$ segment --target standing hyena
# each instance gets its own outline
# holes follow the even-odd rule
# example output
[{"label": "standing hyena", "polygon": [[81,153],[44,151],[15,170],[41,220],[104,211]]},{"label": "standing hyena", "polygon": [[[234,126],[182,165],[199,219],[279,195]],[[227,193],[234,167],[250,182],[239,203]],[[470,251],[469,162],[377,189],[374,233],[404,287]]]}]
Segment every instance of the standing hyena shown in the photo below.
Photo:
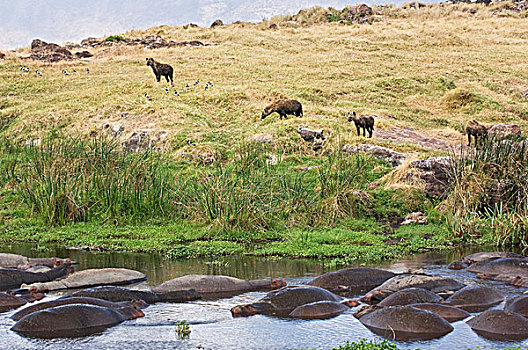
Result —
[{"label": "standing hyena", "polygon": [[480,124],[474,119],[469,121],[468,121],[465,128],[468,138],[468,146],[471,146],[471,136],[473,136],[475,140],[474,143],[476,147],[479,139],[483,140],[487,137],[488,133],[488,129],[484,126]]},{"label": "standing hyena", "polygon": [[365,138],[366,134],[366,130],[369,134],[369,138],[372,138],[372,136],[374,128],[374,117],[372,116],[366,116],[362,115],[358,117],[357,116],[355,111],[351,115],[349,111],[348,116],[348,121],[351,122],[353,121],[356,127],[358,136],[360,136],[360,128],[363,128],[363,135]]},{"label": "standing hyena", "polygon": [[272,113],[276,112],[280,115],[280,119],[286,118],[287,115],[294,115],[299,117],[303,117],[303,112],[301,103],[295,100],[279,100],[267,106],[263,111],[261,118],[263,119]]},{"label": "standing hyena", "polygon": [[166,79],[168,83],[169,81],[172,87],[173,85],[173,69],[170,65],[161,63],[156,61],[152,58],[146,58],[147,66],[151,67],[155,75],[158,82],[160,82],[161,76],[164,76]]}]

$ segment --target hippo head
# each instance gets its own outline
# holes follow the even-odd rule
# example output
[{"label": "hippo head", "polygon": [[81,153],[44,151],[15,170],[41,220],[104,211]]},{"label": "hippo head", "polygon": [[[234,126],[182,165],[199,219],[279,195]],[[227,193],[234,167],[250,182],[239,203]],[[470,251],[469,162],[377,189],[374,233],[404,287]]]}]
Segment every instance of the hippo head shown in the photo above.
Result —
[{"label": "hippo head", "polygon": [[357,118],[356,114],[355,110],[351,115],[349,111],[348,114],[348,122],[352,122],[353,121]]},{"label": "hippo head", "polygon": [[279,280],[273,279],[271,281],[271,288],[274,289],[279,289],[286,286],[287,282],[283,279]]},{"label": "hippo head", "polygon": [[68,258],[63,259],[55,258],[54,268],[65,264],[71,265],[72,263],[72,261]]},{"label": "hippo head", "polygon": [[342,301],[342,304],[348,306],[350,308],[355,307],[359,305],[359,302],[356,300],[351,299],[347,299]]},{"label": "hippo head", "polygon": [[141,310],[135,307],[127,305],[124,305],[115,310],[120,313],[129,320],[134,319],[146,316],[145,315]]},{"label": "hippo head", "polygon": [[239,305],[234,307],[230,310],[232,314],[233,317],[245,317],[253,315],[260,313],[259,309],[253,305],[249,304],[245,305]]},{"label": "hippo head", "polygon": [[130,299],[129,305],[136,309],[141,309],[145,308],[150,305],[143,300],[141,299],[132,299],[131,301]]}]

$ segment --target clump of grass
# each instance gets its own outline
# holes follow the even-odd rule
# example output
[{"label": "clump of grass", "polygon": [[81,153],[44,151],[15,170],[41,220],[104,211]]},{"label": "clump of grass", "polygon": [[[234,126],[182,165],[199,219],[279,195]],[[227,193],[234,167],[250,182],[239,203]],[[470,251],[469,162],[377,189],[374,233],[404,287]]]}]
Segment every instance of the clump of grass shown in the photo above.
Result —
[{"label": "clump of grass", "polygon": [[528,190],[525,185],[525,180],[528,175],[528,158],[526,142],[522,141],[502,140],[495,138],[488,138],[474,153],[457,157],[450,170],[450,175],[453,185],[453,189],[448,200],[450,212],[447,218],[448,228],[453,236],[460,237],[471,235],[481,235],[486,232],[490,233],[498,245],[527,245],[526,229],[526,220],[528,216]]},{"label": "clump of grass", "polygon": [[115,42],[126,41],[126,40],[123,36],[119,35],[112,35],[105,38],[105,41],[110,42]]},{"label": "clump of grass", "polygon": [[178,338],[183,339],[185,339],[189,337],[191,333],[190,326],[189,328],[189,323],[185,320],[181,320],[183,321],[177,321],[176,324],[176,332],[178,336]]},{"label": "clump of grass", "polygon": [[463,89],[458,88],[448,92],[442,99],[442,103],[449,109],[455,110],[464,107],[468,105],[474,104],[479,102],[477,95],[470,91]]},{"label": "clump of grass", "polygon": [[361,339],[356,342],[349,342],[336,348],[331,349],[333,350],[399,350],[398,346],[394,343],[387,340],[373,340]]}]

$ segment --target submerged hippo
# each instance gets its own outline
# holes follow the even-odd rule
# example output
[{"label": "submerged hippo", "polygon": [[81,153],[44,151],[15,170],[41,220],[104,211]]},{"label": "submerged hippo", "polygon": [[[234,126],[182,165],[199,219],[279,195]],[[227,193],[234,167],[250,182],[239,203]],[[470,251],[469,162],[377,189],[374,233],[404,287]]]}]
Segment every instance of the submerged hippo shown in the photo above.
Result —
[{"label": "submerged hippo", "polygon": [[30,267],[39,266],[46,266],[51,268],[56,267],[65,263],[71,263],[70,259],[60,259],[55,257],[49,258],[28,258],[24,256],[15,254],[5,253],[0,253],[0,268],[16,268],[25,269]]},{"label": "submerged hippo", "polygon": [[127,301],[136,299],[140,299],[149,304],[160,302],[165,302],[178,303],[201,299],[203,297],[193,289],[168,292],[155,292],[149,291],[133,290],[121,287],[111,286],[101,286],[99,287],[84,289],[63,297],[61,298],[80,297],[89,297],[102,299],[114,302]]},{"label": "submerged hippo", "polygon": [[392,272],[378,269],[366,268],[346,268],[340,270],[326,273],[307,283],[311,285],[327,289],[335,293],[348,292],[357,293],[367,291],[380,285],[390,278],[396,275]]},{"label": "submerged hippo", "polygon": [[18,296],[6,293],[0,293],[0,312],[5,312],[19,307],[24,305],[29,302],[31,302],[42,299],[44,295],[39,293],[27,294],[20,296]]},{"label": "submerged hippo", "polygon": [[476,333],[486,338],[494,340],[502,340],[513,341],[528,338],[528,319],[516,313],[512,313],[507,311],[493,309],[484,312],[466,322]]},{"label": "submerged hippo", "polygon": [[386,338],[397,340],[424,340],[438,338],[452,331],[453,327],[444,319],[435,313],[410,306],[389,306],[387,307],[377,308],[359,318],[360,322],[375,333]]},{"label": "submerged hippo", "polygon": [[268,279],[254,280],[244,280],[228,276],[216,275],[186,275],[165,282],[152,289],[155,292],[170,292],[193,289],[197,292],[205,296],[209,296],[234,295],[250,291],[266,290],[277,289],[285,286],[286,282],[283,280]]},{"label": "submerged hippo", "polygon": [[340,302],[332,301],[319,301],[315,302],[306,304],[296,307],[288,316],[293,318],[308,319],[325,319],[334,317],[344,312],[349,310],[349,306]]},{"label": "submerged hippo", "polygon": [[486,276],[488,278],[492,278],[497,275],[505,275],[515,277],[517,276],[522,277],[528,277],[528,258],[498,258],[496,259],[483,261],[476,263],[471,264],[466,271],[468,271]]},{"label": "submerged hippo", "polygon": [[64,298],[56,299],[51,301],[38,303],[25,308],[17,312],[10,318],[17,321],[29,314],[42,310],[64,305],[77,304],[95,305],[109,308],[115,310],[120,310],[126,306],[132,307],[136,309],[142,309],[149,305],[142,300],[135,300],[116,303],[100,299],[88,297],[72,297],[70,298]]},{"label": "submerged hippo", "polygon": [[430,291],[426,290],[422,288],[406,288],[390,295],[381,301],[377,306],[388,306],[405,305],[419,303],[438,303],[444,300],[443,298],[436,294]]},{"label": "submerged hippo", "polygon": [[523,295],[512,299],[510,299],[505,303],[504,310],[507,311],[516,313],[521,315],[525,317],[528,317],[528,295]]},{"label": "submerged hippo", "polygon": [[103,285],[119,285],[130,284],[146,280],[147,276],[140,272],[132,270],[119,268],[106,268],[102,269],[90,269],[76,272],[60,280],[44,283],[23,284],[20,289],[25,289],[42,292],[49,291],[72,288],[80,288]]},{"label": "submerged hippo", "polygon": [[408,274],[404,275],[398,275],[388,280],[381,285],[370,291],[363,297],[360,300],[364,302],[371,303],[382,300],[389,295],[394,293],[400,290],[413,287],[425,289],[435,293],[449,292],[458,290],[464,287],[465,285],[450,278],[439,276],[434,276],[419,274]]},{"label": "submerged hippo", "polygon": [[480,312],[500,303],[505,299],[505,295],[501,292],[492,288],[476,285],[474,286],[468,286],[461,289],[455,293],[446,300],[446,304],[457,307],[469,312]]},{"label": "submerged hippo", "polygon": [[80,337],[98,333],[125,320],[133,319],[144,316],[142,311],[130,306],[123,306],[117,309],[111,309],[103,306],[80,304],[72,304],[49,308],[29,314],[20,319],[11,329],[12,330],[26,337],[43,338]]},{"label": "submerged hippo", "polygon": [[419,303],[417,304],[410,304],[409,306],[432,312],[440,316],[449,322],[455,322],[466,318],[470,316],[468,312],[456,307],[448,305],[436,303]]},{"label": "submerged hippo", "polygon": [[499,258],[525,258],[525,256],[518,254],[510,252],[480,252],[476,253],[463,257],[462,261],[467,263],[471,265],[471,264],[480,262],[487,261]]},{"label": "submerged hippo", "polygon": [[243,317],[257,314],[274,315],[272,316],[286,317],[295,309],[300,306],[307,304],[321,301],[342,302],[346,302],[343,298],[330,292],[323,288],[312,286],[293,286],[286,287],[270,292],[264,297],[258,301],[252,304],[234,306],[231,310],[233,317]]},{"label": "submerged hippo", "polygon": [[18,269],[0,269],[0,288],[13,287],[18,287],[23,284],[31,283],[44,282],[49,282],[54,280],[65,276],[73,272],[73,267],[69,264],[64,264],[45,272],[39,272],[35,273],[22,270]]}]

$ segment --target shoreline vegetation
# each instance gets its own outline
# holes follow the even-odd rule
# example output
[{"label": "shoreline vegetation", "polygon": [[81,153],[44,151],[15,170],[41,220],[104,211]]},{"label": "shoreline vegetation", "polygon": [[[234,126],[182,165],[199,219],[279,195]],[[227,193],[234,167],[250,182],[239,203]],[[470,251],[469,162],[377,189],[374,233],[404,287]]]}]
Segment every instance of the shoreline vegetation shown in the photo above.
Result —
[{"label": "shoreline vegetation", "polygon": [[[526,144],[523,137],[488,138],[476,149],[464,147],[463,126],[468,119],[477,119],[485,124],[516,123],[525,134],[528,115],[528,75],[522,62],[528,61],[528,12],[510,1],[490,5],[457,3],[373,7],[368,15],[315,7],[291,16],[279,16],[258,24],[238,23],[211,28],[163,26],[116,35],[102,45],[89,48],[94,56],[89,59],[51,63],[21,59],[29,49],[8,52],[0,67],[0,242],[55,243],[97,250],[158,252],[170,258],[233,255],[300,257],[328,259],[337,265],[370,263],[431,250],[449,249],[462,244],[498,245],[509,249],[527,246],[528,205]],[[421,181],[410,181],[409,163],[437,156],[446,157],[447,194],[432,196]],[[265,106],[279,98],[295,98],[303,103],[304,116],[281,120],[274,114],[261,121],[260,114]],[[179,42],[201,40],[207,46],[146,48],[126,45],[127,39],[152,35]],[[156,82],[145,62],[146,56],[174,66],[175,88]],[[373,139],[356,136],[355,126],[345,116],[350,112],[376,115]],[[365,144],[385,147],[404,156],[402,164],[361,152],[353,154],[342,150]],[[326,141],[317,149],[300,138],[296,131],[301,125],[324,130]],[[406,215],[423,211],[428,224],[401,225]],[[32,67],[32,74],[20,70],[20,65]]]}]

